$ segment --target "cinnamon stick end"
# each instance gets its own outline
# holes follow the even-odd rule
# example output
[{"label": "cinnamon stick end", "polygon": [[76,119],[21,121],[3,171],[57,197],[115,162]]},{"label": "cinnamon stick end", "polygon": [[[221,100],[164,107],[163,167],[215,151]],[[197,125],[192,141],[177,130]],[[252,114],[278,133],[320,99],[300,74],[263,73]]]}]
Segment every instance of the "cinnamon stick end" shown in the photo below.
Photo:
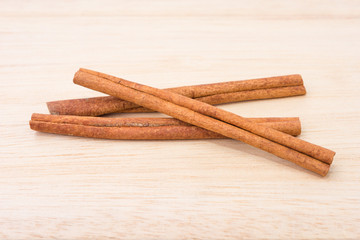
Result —
[{"label": "cinnamon stick end", "polygon": [[77,84],[76,82],[76,78],[77,79],[79,74],[81,74],[81,69],[82,71],[81,67],[74,75],[73,79],[73,83]]},{"label": "cinnamon stick end", "polygon": [[33,113],[31,116],[31,120],[33,120],[37,118],[38,115],[39,117],[39,114],[37,113]]},{"label": "cinnamon stick end", "polygon": [[31,129],[35,131],[42,131],[40,130],[38,124],[39,126],[38,122],[39,123],[38,121],[30,120],[29,123],[30,129]]},{"label": "cinnamon stick end", "polygon": [[57,103],[57,101],[52,101],[54,102],[47,102],[46,104],[50,114],[55,115],[60,115],[60,111],[58,111],[62,109],[61,108]]},{"label": "cinnamon stick end", "polygon": [[306,93],[306,89],[304,85],[301,85],[301,91],[302,89],[301,95],[306,95],[307,91]]},{"label": "cinnamon stick end", "polygon": [[29,123],[30,129],[34,130],[32,122],[32,120],[30,120]]},{"label": "cinnamon stick end", "polygon": [[329,160],[328,164],[331,165],[333,162],[334,158],[336,154],[336,152],[332,151],[332,155]]},{"label": "cinnamon stick end", "polygon": [[301,75],[302,74],[295,74],[291,75],[296,79],[297,79],[302,82],[300,83],[303,84],[303,79]]},{"label": "cinnamon stick end", "polygon": [[300,135],[302,131],[302,127],[301,122],[299,117],[297,117],[297,120],[295,122],[296,128],[294,128],[298,131],[294,134],[294,136],[298,136]]},{"label": "cinnamon stick end", "polygon": [[304,168],[308,168],[307,169],[314,172],[322,176],[323,177],[325,177],[328,173],[330,169],[330,165],[320,161],[316,161],[311,163]]},{"label": "cinnamon stick end", "polygon": [[320,173],[319,174],[323,177],[327,176],[328,173],[330,169],[330,167],[326,169],[325,169]]}]

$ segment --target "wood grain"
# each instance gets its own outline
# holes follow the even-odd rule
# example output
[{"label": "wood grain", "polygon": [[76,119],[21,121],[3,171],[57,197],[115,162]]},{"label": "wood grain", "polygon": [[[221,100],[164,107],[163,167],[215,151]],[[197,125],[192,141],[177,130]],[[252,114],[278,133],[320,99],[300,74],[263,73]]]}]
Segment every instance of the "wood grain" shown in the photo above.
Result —
[{"label": "wood grain", "polygon": [[[150,1],[15,1],[3,0],[0,5],[0,107],[2,111],[0,127],[0,239],[277,239],[360,239],[360,129],[359,125],[360,33],[360,5],[358,1],[263,1],[164,1],[160,0]],[[324,146],[337,152],[333,165],[327,177],[322,178],[264,152],[232,140],[159,141],[125,141],[90,139],[33,132],[29,129],[28,122],[33,112],[47,113],[46,102],[54,100],[98,96],[98,93],[73,85],[72,76],[79,67],[85,67],[161,88],[301,73],[308,92],[306,96],[228,104],[220,107],[246,117],[299,116],[302,122],[302,139]],[[143,114],[120,114],[116,116],[132,116],[152,117],[164,115],[153,113]]]}]

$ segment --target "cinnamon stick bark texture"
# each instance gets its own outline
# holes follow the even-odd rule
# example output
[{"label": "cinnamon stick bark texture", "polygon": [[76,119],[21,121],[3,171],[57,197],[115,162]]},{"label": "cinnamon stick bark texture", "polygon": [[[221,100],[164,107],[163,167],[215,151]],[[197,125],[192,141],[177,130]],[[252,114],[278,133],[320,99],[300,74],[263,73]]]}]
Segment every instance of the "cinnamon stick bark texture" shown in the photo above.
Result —
[{"label": "cinnamon stick bark texture", "polygon": [[[31,129],[38,131],[52,133],[96,138],[117,139],[195,139],[218,138],[226,138],[225,136],[197,127],[173,118],[114,118],[92,117],[61,115],[51,115],[34,113],[31,118],[30,125]],[[257,122],[266,126],[294,135],[299,135],[301,131],[301,125],[298,118],[248,118],[249,121]]]},{"label": "cinnamon stick bark texture", "polygon": [[[290,75],[249,80],[227,82],[189,86],[174,88],[168,88],[167,90],[210,104],[219,104],[242,101],[275,98],[304,95],[306,92],[301,76],[297,74]],[[154,110],[141,107],[133,103],[110,96],[101,97],[65,100],[48,102],[47,105],[50,113],[57,115],[98,116],[111,113],[120,112],[150,112]]]},{"label": "cinnamon stick bark texture", "polygon": [[307,169],[317,173],[323,176],[327,174],[335,152],[293,137],[278,131],[247,120],[237,115],[196,100],[168,91],[162,90],[139,84],[101,73],[85,69],[81,69],[74,75],[74,83],[111,95],[166,114],[183,121],[223,135],[231,138],[239,140],[266,151],[284,159],[291,161]]}]

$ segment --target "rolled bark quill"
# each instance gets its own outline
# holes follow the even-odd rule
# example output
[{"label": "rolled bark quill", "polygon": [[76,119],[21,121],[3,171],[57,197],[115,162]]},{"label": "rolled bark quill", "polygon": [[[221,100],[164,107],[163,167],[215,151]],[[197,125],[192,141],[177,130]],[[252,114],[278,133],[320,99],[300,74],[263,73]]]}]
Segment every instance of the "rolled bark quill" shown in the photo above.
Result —
[{"label": "rolled bark quill", "polygon": [[[40,114],[34,113],[31,118],[30,123],[31,129],[42,132],[96,138],[139,140],[194,139],[226,138],[226,137],[199,127],[194,126],[173,118],[115,118],[91,117],[64,115],[56,115]],[[246,118],[249,120],[287,133],[295,136],[300,134],[301,130],[301,126],[299,118]]]},{"label": "rolled bark quill", "polygon": [[329,168],[335,154],[333,151],[310,143],[278,131],[250,121],[240,116],[205,103],[172,92],[139,84],[105,74],[85,69],[81,69],[74,75],[74,83],[129,101],[150,109],[161,112],[188,123],[220,134],[230,138],[236,139],[273,154],[279,157],[293,162],[309,170],[324,176],[328,173]]},{"label": "rolled bark quill", "polygon": [[[213,105],[234,102],[284,97],[304,95],[306,92],[301,76],[297,74],[291,75],[247,80],[226,82],[188,86],[173,88],[168,88],[167,90]],[[153,110],[139,106],[134,103],[111,96],[100,97],[77,99],[64,100],[48,102],[47,105],[50,113],[56,115],[98,116],[118,112],[152,112]]]}]

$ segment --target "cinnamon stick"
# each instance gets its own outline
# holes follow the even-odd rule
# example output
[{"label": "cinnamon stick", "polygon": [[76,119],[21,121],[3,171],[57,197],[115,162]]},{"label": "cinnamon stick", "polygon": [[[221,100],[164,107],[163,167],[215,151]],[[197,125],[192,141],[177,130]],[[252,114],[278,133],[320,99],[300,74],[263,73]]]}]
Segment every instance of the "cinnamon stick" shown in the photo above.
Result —
[{"label": "cinnamon stick", "polygon": [[105,74],[85,69],[81,69],[74,75],[74,83],[108,94],[169,115],[183,121],[223,135],[231,138],[239,140],[261,149],[282,158],[293,162],[307,169],[317,173],[323,176],[327,174],[335,152],[293,137],[289,135],[247,120],[237,115],[196,100],[168,91],[162,90],[139,84]]},{"label": "cinnamon stick", "polygon": [[[34,113],[31,118],[30,123],[31,129],[42,132],[97,138],[114,139],[139,139],[143,140],[156,139],[197,139],[220,138],[227,138],[224,136],[189,124],[173,118],[113,118],[91,117],[64,115],[56,115],[40,114]],[[248,118],[248,120],[294,135],[299,135],[301,131],[301,127],[299,118]]]},{"label": "cinnamon stick", "polygon": [[[303,95],[306,93],[301,76],[297,74],[290,75],[266,78],[247,80],[198,85],[173,88],[168,88],[167,90],[208,103],[213,105],[234,102],[274,98]],[[149,112],[154,111],[147,108],[140,107],[134,103],[110,96],[100,97],[54,101],[46,103],[51,114],[60,115],[95,116],[118,112]]]}]

